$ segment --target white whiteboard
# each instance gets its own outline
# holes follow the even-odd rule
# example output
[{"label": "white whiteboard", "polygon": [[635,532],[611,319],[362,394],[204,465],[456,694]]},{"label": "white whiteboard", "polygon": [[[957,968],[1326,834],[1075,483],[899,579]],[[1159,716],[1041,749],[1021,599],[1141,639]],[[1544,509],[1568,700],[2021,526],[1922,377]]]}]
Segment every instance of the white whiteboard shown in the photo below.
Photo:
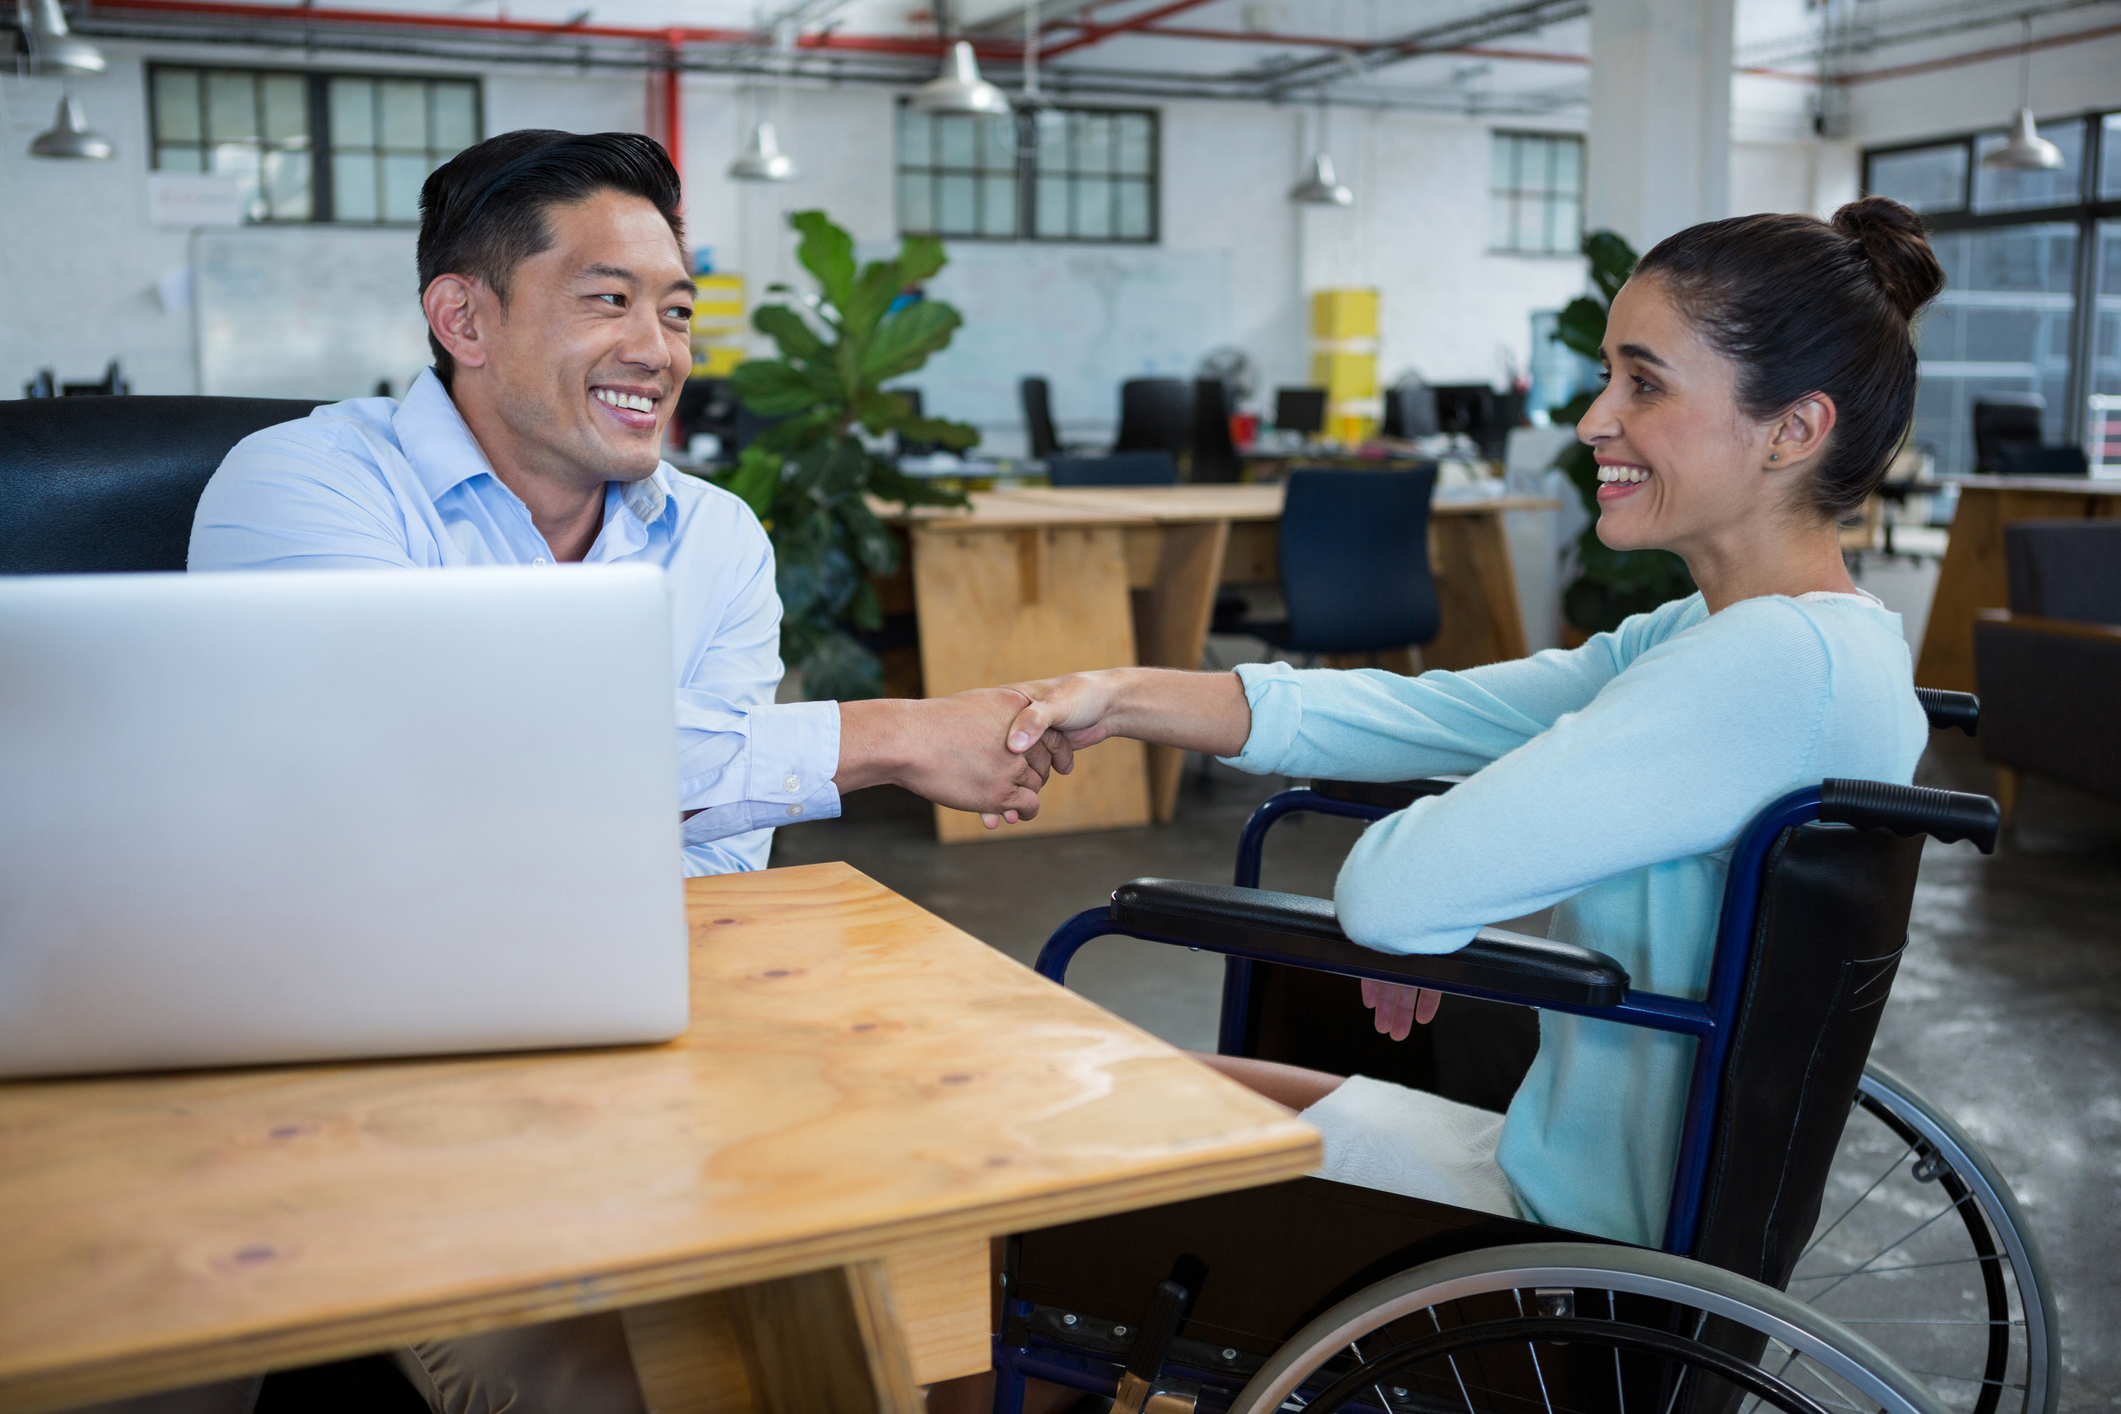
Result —
[{"label": "white whiteboard", "polygon": [[418,296],[414,232],[409,229],[368,230],[307,226],[198,231],[192,243],[192,286],[201,394],[336,400],[369,396],[386,380],[393,394],[402,396],[413,377],[432,362]]},{"label": "white whiteboard", "polygon": [[1021,452],[1022,417],[1017,380],[1030,374],[1048,378],[1055,420],[1071,435],[1108,434],[1117,423],[1119,383],[1145,374],[1191,378],[1204,354],[1227,342],[1229,259],[1222,251],[1169,251],[1160,248],[946,242],[949,264],[925,285],[928,296],[951,303],[965,318],[950,347],[894,386],[919,387],[927,413],[978,425],[996,452]]}]

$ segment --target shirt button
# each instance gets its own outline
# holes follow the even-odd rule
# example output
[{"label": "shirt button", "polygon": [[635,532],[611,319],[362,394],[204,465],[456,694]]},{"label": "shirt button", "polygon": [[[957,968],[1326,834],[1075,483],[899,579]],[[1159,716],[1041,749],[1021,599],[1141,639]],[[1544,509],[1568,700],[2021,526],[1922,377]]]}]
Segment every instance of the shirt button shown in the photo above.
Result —
[{"label": "shirt button", "polygon": [[800,786],[799,776],[791,774],[784,779],[783,789],[790,792],[798,790]]},{"label": "shirt button", "polygon": [[787,807],[787,814],[791,817],[800,817],[803,813],[803,806],[796,804]]},{"label": "shirt button", "polygon": [[548,564],[547,558],[542,557],[535,557],[531,563],[535,566],[543,566]]}]

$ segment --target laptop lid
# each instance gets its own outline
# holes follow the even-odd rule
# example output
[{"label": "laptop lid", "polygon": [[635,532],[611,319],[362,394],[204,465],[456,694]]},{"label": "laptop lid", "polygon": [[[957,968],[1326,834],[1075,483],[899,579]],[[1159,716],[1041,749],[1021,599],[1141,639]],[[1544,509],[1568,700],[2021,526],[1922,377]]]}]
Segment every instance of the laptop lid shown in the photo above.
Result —
[{"label": "laptop lid", "polygon": [[681,881],[671,629],[662,573],[647,567],[453,569],[0,578],[0,1076],[655,1041],[687,1025],[689,965]]}]

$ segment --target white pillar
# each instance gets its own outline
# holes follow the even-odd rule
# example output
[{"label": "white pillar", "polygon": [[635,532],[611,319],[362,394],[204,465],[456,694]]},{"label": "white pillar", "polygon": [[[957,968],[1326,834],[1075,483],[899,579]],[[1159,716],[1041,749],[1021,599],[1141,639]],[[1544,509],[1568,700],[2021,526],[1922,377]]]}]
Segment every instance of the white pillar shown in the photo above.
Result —
[{"label": "white pillar", "polygon": [[1728,215],[1734,0],[1592,0],[1586,207],[1586,230],[1615,229],[1641,252],[1684,227]]}]

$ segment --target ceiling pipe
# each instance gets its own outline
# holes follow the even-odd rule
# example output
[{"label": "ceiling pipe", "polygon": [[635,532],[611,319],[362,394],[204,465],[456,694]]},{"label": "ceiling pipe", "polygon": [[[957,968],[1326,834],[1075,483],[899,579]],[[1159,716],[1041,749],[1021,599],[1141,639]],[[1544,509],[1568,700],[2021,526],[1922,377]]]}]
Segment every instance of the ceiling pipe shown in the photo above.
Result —
[{"label": "ceiling pipe", "polygon": [[1079,17],[1062,23],[1074,26],[1080,31],[1077,38],[1062,43],[1047,51],[1046,58],[1053,59],[1118,35],[1141,31],[1159,19],[1195,8],[1211,0],[1171,0],[1166,4],[1110,25],[1102,25]]}]

